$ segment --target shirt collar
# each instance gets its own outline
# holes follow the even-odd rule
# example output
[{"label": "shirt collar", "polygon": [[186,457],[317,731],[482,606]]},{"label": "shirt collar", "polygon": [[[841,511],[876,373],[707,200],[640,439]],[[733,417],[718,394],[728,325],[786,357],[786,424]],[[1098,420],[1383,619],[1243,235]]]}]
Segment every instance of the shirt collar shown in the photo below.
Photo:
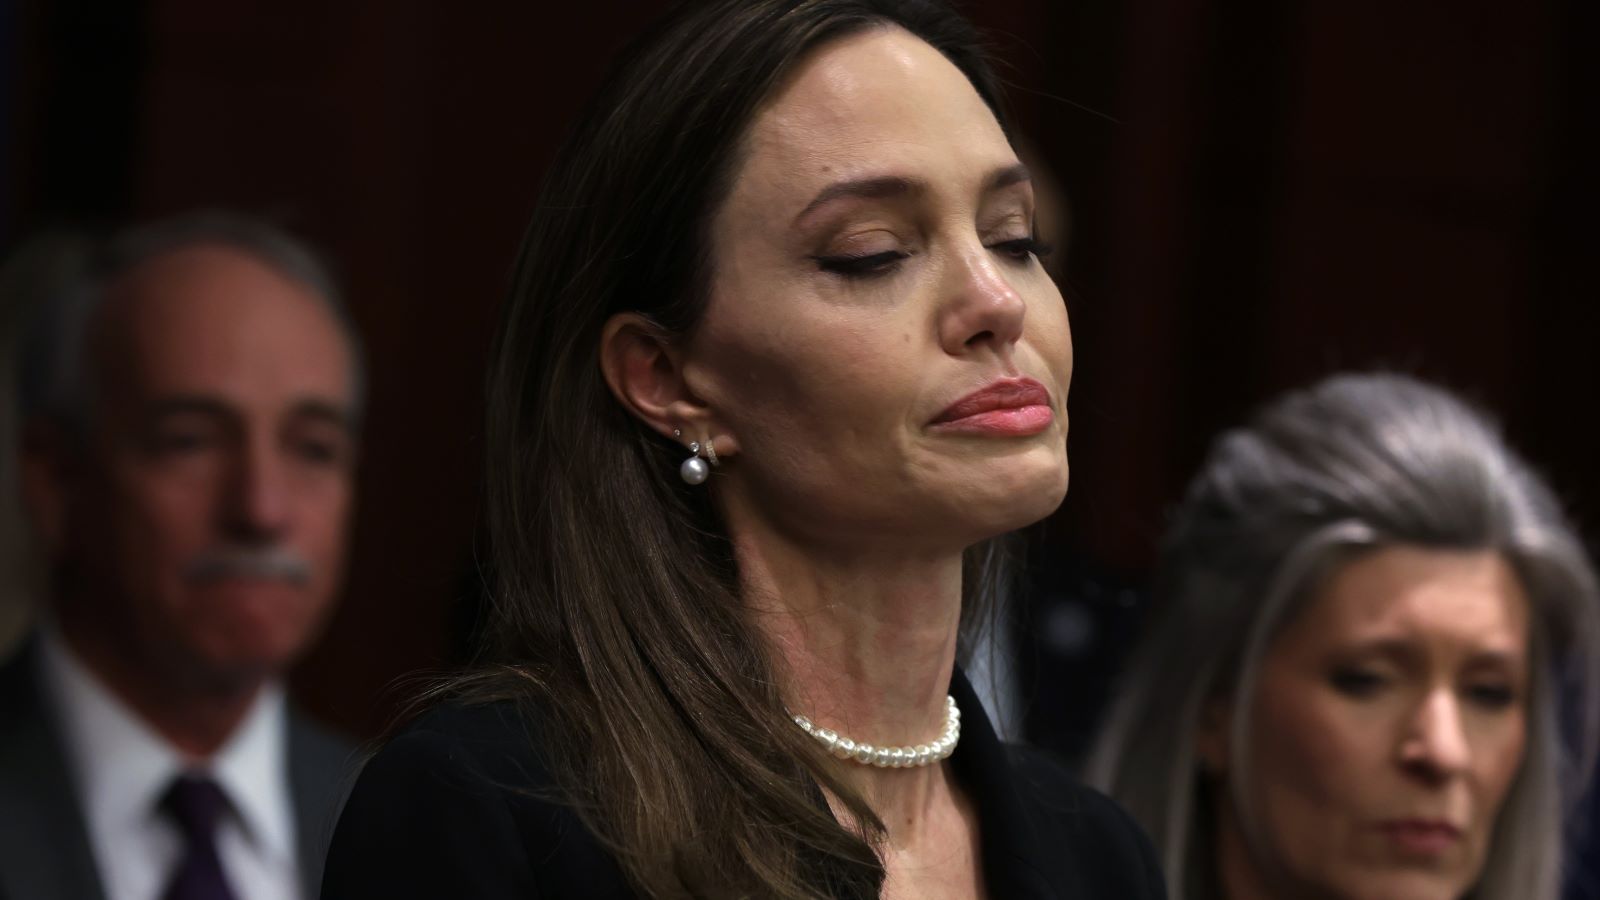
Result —
[{"label": "shirt collar", "polygon": [[80,661],[52,625],[40,628],[39,661],[43,681],[63,732],[70,764],[91,817],[115,826],[140,824],[153,814],[164,792],[175,776],[187,771],[211,775],[225,792],[249,839],[260,843],[267,852],[289,859],[294,859],[294,825],[288,790],[286,698],[280,685],[271,682],[262,689],[235,731],[211,759],[195,761],[186,757],[123,703]]},{"label": "shirt collar", "polygon": [[290,801],[287,749],[287,703],[281,685],[268,683],[239,727],[211,761],[210,772],[226,792],[242,819],[251,838],[260,841],[274,854],[293,859],[294,853],[294,821]]}]

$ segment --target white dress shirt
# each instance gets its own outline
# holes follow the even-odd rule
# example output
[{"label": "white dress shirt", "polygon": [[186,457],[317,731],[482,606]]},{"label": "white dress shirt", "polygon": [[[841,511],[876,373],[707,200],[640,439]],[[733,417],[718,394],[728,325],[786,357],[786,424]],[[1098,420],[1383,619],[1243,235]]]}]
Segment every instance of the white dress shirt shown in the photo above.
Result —
[{"label": "white dress shirt", "polygon": [[41,636],[39,657],[46,694],[60,724],[106,900],[158,900],[185,852],[185,841],[179,828],[158,806],[174,778],[186,772],[211,777],[228,797],[230,812],[219,821],[215,842],[229,885],[239,900],[301,900],[302,891],[298,876],[295,825],[288,772],[286,702],[280,685],[266,686],[231,737],[210,760],[192,760],[173,747],[125,705],[89,671],[53,629],[46,627]]}]

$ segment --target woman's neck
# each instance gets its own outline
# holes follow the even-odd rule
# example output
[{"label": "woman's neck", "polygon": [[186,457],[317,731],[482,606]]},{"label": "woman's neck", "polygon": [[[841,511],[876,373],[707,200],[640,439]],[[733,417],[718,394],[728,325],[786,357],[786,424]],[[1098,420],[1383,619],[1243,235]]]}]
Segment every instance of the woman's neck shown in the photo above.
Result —
[{"label": "woman's neck", "polygon": [[[851,739],[879,746],[917,745],[935,740],[943,729],[961,609],[961,554],[887,558],[847,552],[827,553],[780,540],[752,538],[748,533],[735,540],[744,595],[752,610],[755,623],[776,650],[785,697],[791,711]],[[890,827],[891,837],[915,825],[929,806],[946,798],[950,787],[940,766],[905,769],[880,769],[848,763],[844,771]]]}]

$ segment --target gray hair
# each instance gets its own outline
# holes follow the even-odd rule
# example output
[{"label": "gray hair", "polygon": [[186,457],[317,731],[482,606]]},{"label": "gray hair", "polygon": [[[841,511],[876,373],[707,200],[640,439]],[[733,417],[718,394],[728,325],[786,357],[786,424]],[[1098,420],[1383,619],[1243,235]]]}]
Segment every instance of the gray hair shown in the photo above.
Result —
[{"label": "gray hair", "polygon": [[1556,900],[1560,890],[1564,825],[1571,821],[1600,745],[1600,595],[1586,550],[1549,487],[1507,446],[1492,419],[1443,390],[1401,375],[1338,375],[1268,406],[1250,426],[1221,435],[1175,516],[1164,546],[1157,590],[1162,606],[1130,668],[1088,764],[1088,780],[1120,801],[1147,829],[1161,854],[1173,900],[1208,900],[1220,896],[1208,836],[1213,821],[1196,758],[1195,738],[1206,702],[1220,697],[1231,703],[1230,790],[1247,842],[1261,848],[1261,827],[1252,816],[1248,734],[1259,663],[1272,640],[1333,570],[1359,553],[1390,544],[1498,552],[1511,564],[1530,600],[1532,678],[1525,757],[1499,814],[1484,871],[1470,895],[1479,900]]},{"label": "gray hair", "polygon": [[247,253],[286,277],[311,289],[329,308],[345,336],[351,359],[352,412],[358,419],[364,403],[365,381],[361,342],[328,266],[309,246],[267,221],[237,213],[209,209],[132,227],[96,241],[81,242],[73,251],[74,266],[59,274],[47,296],[35,297],[21,346],[19,393],[21,412],[26,417],[45,416],[81,430],[90,423],[93,401],[84,355],[91,324],[105,297],[107,285],[133,268],[163,254],[198,245],[221,245]]}]

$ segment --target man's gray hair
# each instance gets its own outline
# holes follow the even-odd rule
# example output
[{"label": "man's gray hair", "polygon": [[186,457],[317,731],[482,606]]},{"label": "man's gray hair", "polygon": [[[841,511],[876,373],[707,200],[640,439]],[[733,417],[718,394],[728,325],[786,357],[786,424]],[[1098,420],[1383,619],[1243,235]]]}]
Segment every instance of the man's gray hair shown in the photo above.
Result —
[{"label": "man's gray hair", "polygon": [[124,273],[155,257],[192,246],[221,245],[247,253],[291,280],[311,289],[329,307],[345,336],[351,358],[352,412],[358,419],[364,402],[365,382],[361,342],[328,266],[308,245],[264,220],[233,212],[208,210],[134,226],[101,240],[84,242],[74,249],[74,266],[59,277],[47,295],[34,298],[21,347],[19,396],[23,417],[45,416],[82,430],[90,421],[93,401],[85,352],[94,316],[105,298],[107,285]]},{"label": "man's gray hair", "polygon": [[1210,837],[1217,799],[1197,768],[1195,741],[1205,704],[1218,699],[1231,706],[1229,789],[1246,840],[1258,855],[1269,845],[1256,818],[1248,738],[1259,664],[1271,641],[1337,567],[1364,552],[1390,545],[1500,553],[1513,568],[1530,600],[1530,697],[1525,756],[1497,819],[1484,871],[1471,896],[1477,900],[1555,900],[1560,893],[1563,838],[1594,765],[1600,732],[1600,596],[1590,559],[1550,488],[1505,442],[1492,419],[1443,390],[1397,374],[1339,375],[1269,405],[1250,426],[1222,434],[1177,512],[1163,548],[1153,626],[1136,654],[1089,762],[1088,779],[1122,803],[1146,828],[1161,854],[1173,900],[1215,900],[1220,894]]}]

